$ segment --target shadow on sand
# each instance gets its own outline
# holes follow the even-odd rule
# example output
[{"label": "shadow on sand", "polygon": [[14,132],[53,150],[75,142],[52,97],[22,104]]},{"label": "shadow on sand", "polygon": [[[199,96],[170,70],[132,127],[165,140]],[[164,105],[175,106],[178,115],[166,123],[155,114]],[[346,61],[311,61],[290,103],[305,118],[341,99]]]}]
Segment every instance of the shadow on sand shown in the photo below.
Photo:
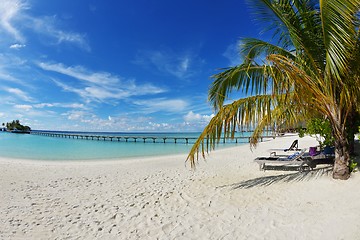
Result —
[{"label": "shadow on sand", "polygon": [[287,182],[302,181],[315,179],[326,175],[327,176],[331,175],[333,167],[334,166],[329,166],[325,167],[312,170],[287,174],[286,174],[271,176],[262,177],[249,180],[238,183],[227,185],[220,186],[217,188],[231,187],[233,190],[238,189],[248,189],[254,187],[263,186],[267,186],[281,182]]},{"label": "shadow on sand", "polygon": [[[332,173],[333,167],[332,165],[305,171],[279,175],[262,177],[248,180],[243,182],[226,185],[220,186],[216,188],[220,188],[231,187],[232,190],[239,189],[247,189],[260,186],[267,186],[281,182],[285,182],[306,181],[316,179],[320,177],[326,176],[330,176]],[[358,163],[357,171],[360,171],[360,144],[359,140],[355,140],[355,156],[352,157],[353,161]],[[272,169],[275,170],[277,169]]]}]

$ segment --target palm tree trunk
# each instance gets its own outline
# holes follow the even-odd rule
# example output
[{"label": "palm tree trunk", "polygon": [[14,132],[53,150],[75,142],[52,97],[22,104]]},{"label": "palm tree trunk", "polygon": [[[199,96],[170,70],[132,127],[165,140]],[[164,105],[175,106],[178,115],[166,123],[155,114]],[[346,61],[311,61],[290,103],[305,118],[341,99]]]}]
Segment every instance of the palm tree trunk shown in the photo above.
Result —
[{"label": "palm tree trunk", "polygon": [[349,151],[349,146],[346,138],[345,136],[341,139],[339,139],[335,140],[335,160],[333,172],[333,177],[334,179],[347,180],[350,176],[349,162],[350,158]]}]

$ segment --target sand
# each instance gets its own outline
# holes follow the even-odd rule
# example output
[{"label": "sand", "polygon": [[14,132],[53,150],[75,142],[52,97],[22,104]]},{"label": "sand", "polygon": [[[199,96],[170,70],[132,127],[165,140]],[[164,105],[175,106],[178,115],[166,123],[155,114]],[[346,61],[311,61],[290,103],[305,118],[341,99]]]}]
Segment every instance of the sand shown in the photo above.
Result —
[{"label": "sand", "polygon": [[294,139],[299,139],[299,147],[308,147],[316,145],[316,141],[309,137],[285,136],[261,143],[252,152],[248,145],[213,151],[206,161],[200,160],[196,171],[192,171],[184,162],[186,156],[182,155],[132,160],[81,162],[52,162],[6,159],[0,159],[0,239],[360,239],[360,216],[358,212],[360,208],[360,173],[354,173],[348,181],[333,180],[327,168],[312,172],[301,173],[289,171],[260,171],[258,165],[253,161],[256,156],[268,156],[271,148],[288,147]]}]

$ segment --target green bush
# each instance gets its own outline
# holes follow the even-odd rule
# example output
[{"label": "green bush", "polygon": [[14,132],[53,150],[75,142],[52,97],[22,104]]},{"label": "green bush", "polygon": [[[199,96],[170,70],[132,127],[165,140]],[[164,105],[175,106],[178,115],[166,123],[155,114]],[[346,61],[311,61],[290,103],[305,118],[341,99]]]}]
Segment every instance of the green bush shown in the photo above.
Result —
[{"label": "green bush", "polygon": [[303,132],[299,132],[299,137],[303,137],[305,133],[315,137],[319,144],[322,149],[325,146],[333,146],[334,144],[334,138],[332,132],[331,124],[329,120],[320,118],[313,118],[308,121],[306,126],[306,130]]},{"label": "green bush", "polygon": [[306,133],[306,130],[302,128],[298,128],[298,131],[297,129],[300,138],[304,137]]},{"label": "green bush", "polygon": [[349,166],[350,172],[356,172],[356,170],[358,163],[356,162],[352,159],[351,158]]}]

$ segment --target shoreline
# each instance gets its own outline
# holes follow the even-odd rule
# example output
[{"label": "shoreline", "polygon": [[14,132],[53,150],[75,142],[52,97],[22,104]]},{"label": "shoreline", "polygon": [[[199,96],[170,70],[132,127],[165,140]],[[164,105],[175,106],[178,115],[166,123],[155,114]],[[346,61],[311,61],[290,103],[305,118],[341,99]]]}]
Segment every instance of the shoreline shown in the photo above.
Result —
[{"label": "shoreline", "polygon": [[[151,157],[166,156],[176,154],[187,154],[192,146],[192,143],[187,144],[179,140],[181,139],[196,138],[186,133],[183,136],[180,134],[171,137],[179,139],[177,143],[152,142],[148,141],[143,143],[141,135],[138,136],[138,142],[131,141],[127,142],[123,139],[120,141],[109,139],[105,141],[91,140],[81,138],[77,139],[57,137],[50,137],[34,135],[27,136],[8,133],[6,136],[0,136],[0,146],[1,152],[0,156],[4,158],[50,161],[95,161],[101,159],[106,160],[133,159],[147,157]],[[226,148],[248,143],[241,141],[236,145],[235,140],[225,143],[227,144],[220,143],[218,148]],[[164,139],[160,132],[157,137]],[[122,138],[128,138],[125,136],[119,136]],[[148,138],[153,138],[153,136],[148,136]]]},{"label": "shoreline", "polygon": [[[82,164],[86,165],[87,164],[93,165],[96,164],[111,164],[132,162],[143,161],[157,161],[161,159],[172,158],[180,158],[182,157],[185,161],[188,155],[188,152],[184,153],[155,155],[143,156],[125,157],[117,158],[106,158],[100,159],[102,158],[90,159],[39,159],[10,157],[0,156],[0,162],[13,163],[24,163],[24,164],[28,163],[35,164],[59,165],[66,164],[64,165],[71,164],[76,164],[74,165]],[[208,152],[210,156],[213,152],[230,151],[237,148],[247,146],[249,147],[249,143],[240,143],[237,145],[229,146],[225,146],[216,147],[215,151]],[[267,140],[266,142],[272,140]]]},{"label": "shoreline", "polygon": [[[294,139],[299,139],[299,148],[310,147],[317,142],[310,137],[300,138],[296,136],[288,136],[261,143],[251,151],[248,144],[240,146],[212,151],[205,161],[200,158],[196,170],[192,170],[189,165],[185,165],[186,154],[129,160],[70,163],[65,161],[61,163],[22,160],[16,161],[0,159],[0,193],[2,197],[0,204],[0,221],[2,225],[0,229],[0,239],[185,239],[356,239],[360,232],[357,210],[360,206],[357,200],[360,196],[356,186],[360,184],[360,173],[354,173],[348,181],[333,180],[330,175],[321,172],[308,176],[301,180],[281,181],[282,176],[301,176],[296,172],[268,171],[259,171],[258,164],[253,161],[257,156],[269,156],[269,149],[274,148],[288,147]],[[245,183],[245,188],[237,187]]]}]

